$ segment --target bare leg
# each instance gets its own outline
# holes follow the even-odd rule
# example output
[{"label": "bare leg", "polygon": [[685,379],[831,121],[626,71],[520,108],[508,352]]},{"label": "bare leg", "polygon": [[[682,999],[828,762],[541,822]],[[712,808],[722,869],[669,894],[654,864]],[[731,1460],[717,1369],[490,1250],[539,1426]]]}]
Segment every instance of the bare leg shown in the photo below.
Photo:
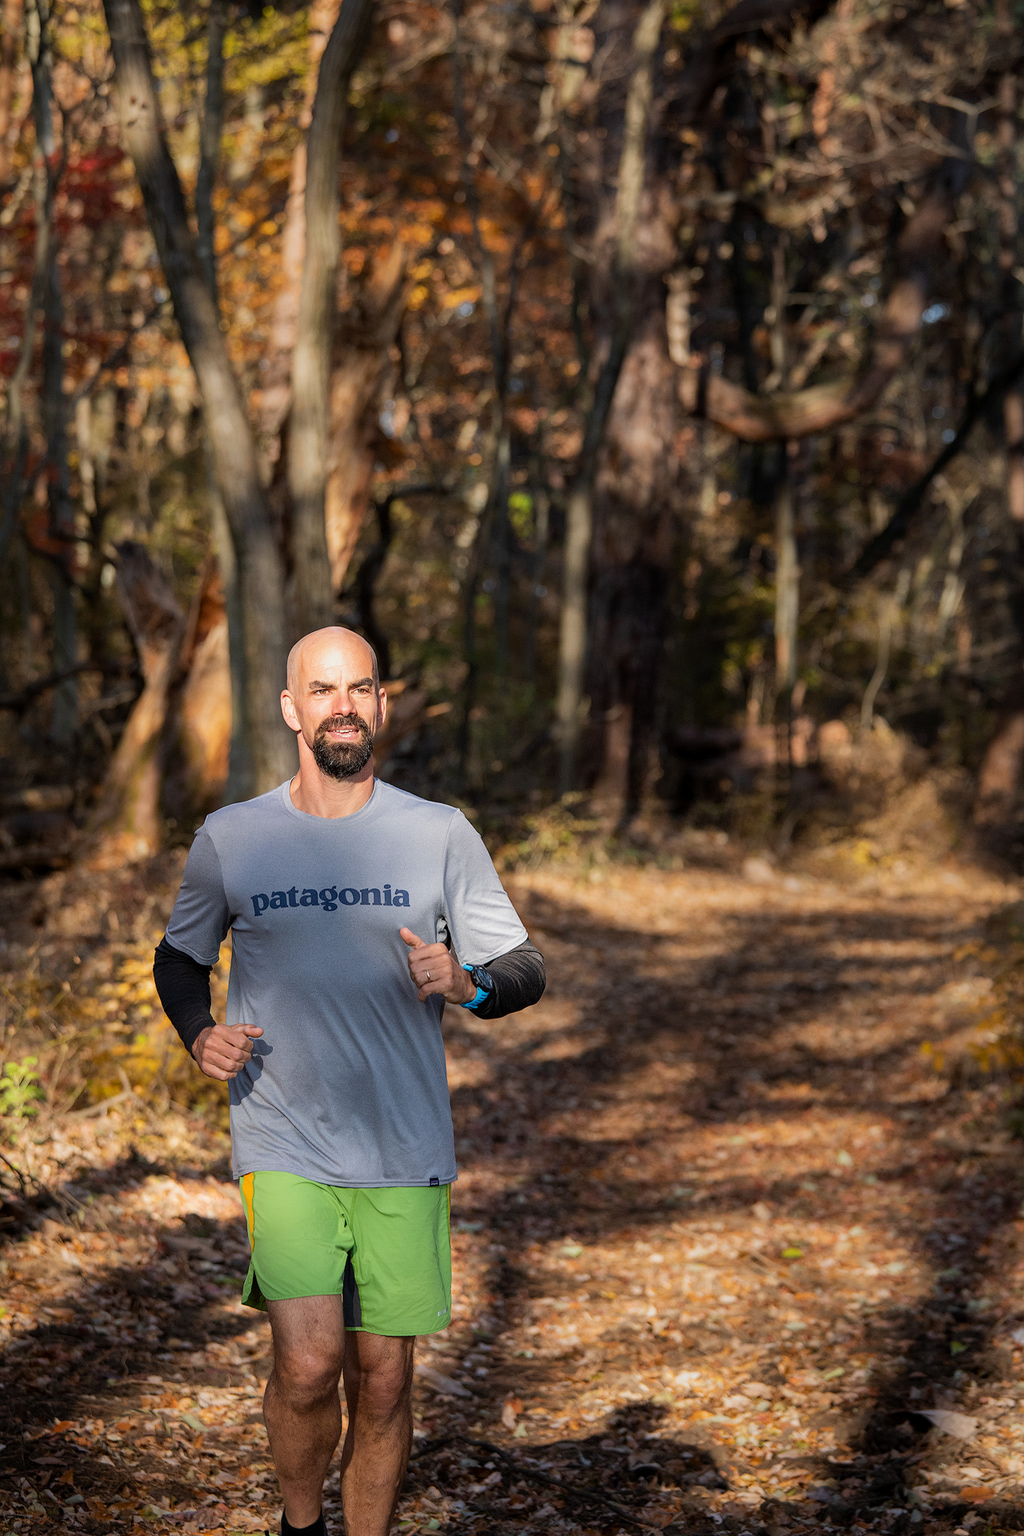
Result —
[{"label": "bare leg", "polygon": [[411,1394],[414,1338],[410,1337],[385,1337],[361,1331],[347,1334],[344,1361],[344,1381],[349,1419],[342,1460],[342,1495],[346,1536],[388,1536],[412,1443]]},{"label": "bare leg", "polygon": [[267,1303],[274,1344],[274,1365],[264,1398],[264,1416],[288,1522],[299,1529],[316,1521],[321,1512],[323,1484],[343,1427],[338,1387],[345,1355],[345,1335],[341,1296],[315,1296]]}]

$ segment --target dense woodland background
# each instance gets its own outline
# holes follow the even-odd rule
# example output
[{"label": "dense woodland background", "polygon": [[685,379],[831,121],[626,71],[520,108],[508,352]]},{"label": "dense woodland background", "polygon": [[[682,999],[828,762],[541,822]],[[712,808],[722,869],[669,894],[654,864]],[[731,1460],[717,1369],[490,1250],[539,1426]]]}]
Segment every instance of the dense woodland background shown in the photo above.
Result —
[{"label": "dense woodland background", "polygon": [[0,283],[3,866],[18,874],[78,856],[116,865],[186,837],[205,809],[280,781],[294,757],[275,702],[290,642],[332,618],[362,630],[378,648],[395,707],[381,768],[393,781],[509,821],[560,802],[555,831],[592,813],[642,843],[644,825],[718,828],[773,849],[837,836],[912,792],[906,815],[1013,854],[1024,753],[1024,264],[1020,235],[1020,20],[1012,0],[903,4],[589,0],[448,6],[356,0],[260,6],[4,1],[0,77]]},{"label": "dense woodland background", "polygon": [[[192,1065],[159,1008],[150,971],[195,824],[210,807],[281,782],[295,762],[277,704],[288,646],[304,630],[337,618],[373,640],[393,699],[378,771],[476,816],[549,972],[541,1004],[496,1026],[451,1009],[444,1022],[458,1156],[454,1325],[418,1349],[415,1457],[398,1516],[403,1536],[609,1536],[626,1531],[733,1536],[1003,1536],[1024,1524],[1024,1027],[1024,255],[1020,236],[1022,15],[1014,0],[447,0],[252,1],[0,0],[0,1526],[13,1532],[194,1536],[274,1528],[278,1500],[258,1410],[270,1362],[268,1328],[237,1302],[248,1249],[227,1159],[225,1092]],[[212,979],[215,1011],[225,1003],[227,944]]]}]

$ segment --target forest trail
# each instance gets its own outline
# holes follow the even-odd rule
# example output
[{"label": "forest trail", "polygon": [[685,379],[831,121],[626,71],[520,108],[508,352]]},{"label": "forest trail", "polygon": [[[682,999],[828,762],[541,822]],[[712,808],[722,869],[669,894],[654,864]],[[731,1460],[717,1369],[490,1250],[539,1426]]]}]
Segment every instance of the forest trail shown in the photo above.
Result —
[{"label": "forest trail", "polygon": [[[460,1011],[446,1019],[461,1176],[453,1195],[456,1289],[452,1329],[418,1347],[417,1444],[399,1519],[402,1532],[765,1531],[841,1528],[925,1532],[1024,1526],[1024,1229],[1020,1146],[1003,1131],[993,1086],[938,1071],[935,1054],[966,1035],[986,990],[973,954],[989,915],[1019,893],[966,867],[872,876],[858,884],[607,866],[584,878],[549,867],[508,881],[549,970],[549,993],[530,1014],[488,1025]],[[119,1105],[105,1115],[35,1123],[6,1154],[63,1196],[33,1229],[28,1205],[9,1194],[0,1217],[3,1306],[0,1342],[0,1530],[102,1532],[276,1531],[279,1506],[258,1409],[269,1364],[267,1323],[236,1301],[246,1242],[223,1139],[195,1117]],[[341,1529],[333,1486],[328,1525]]]}]

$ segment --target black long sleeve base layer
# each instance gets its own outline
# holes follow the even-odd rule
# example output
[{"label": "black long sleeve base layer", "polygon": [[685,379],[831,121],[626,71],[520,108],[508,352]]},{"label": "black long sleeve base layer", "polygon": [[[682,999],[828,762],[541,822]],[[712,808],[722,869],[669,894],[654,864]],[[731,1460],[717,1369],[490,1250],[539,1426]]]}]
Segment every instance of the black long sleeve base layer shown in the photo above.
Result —
[{"label": "black long sleeve base layer", "polygon": [[204,966],[188,955],[172,946],[164,935],[156,949],[154,959],[154,981],[164,1010],[189,1053],[200,1033],[215,1024],[211,1011],[210,967]]},{"label": "black long sleeve base layer", "polygon": [[[190,1055],[200,1032],[216,1023],[211,1012],[210,967],[206,967],[172,945],[164,935],[157,947],[154,959],[154,979],[163,1008]],[[546,982],[544,960],[538,951],[528,940],[490,963],[486,968],[494,982],[493,990],[474,1011],[478,1017],[490,1019],[502,1017],[535,1004],[543,994]]]}]

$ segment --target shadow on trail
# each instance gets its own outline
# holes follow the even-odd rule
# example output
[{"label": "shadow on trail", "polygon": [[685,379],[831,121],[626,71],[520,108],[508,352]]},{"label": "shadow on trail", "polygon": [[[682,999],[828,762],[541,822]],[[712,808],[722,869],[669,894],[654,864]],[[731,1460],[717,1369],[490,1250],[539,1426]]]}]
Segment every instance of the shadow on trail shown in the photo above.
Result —
[{"label": "shadow on trail", "polygon": [[[139,1499],[166,1495],[176,1502],[209,1500],[208,1471],[199,1454],[216,1457],[220,1430],[207,1428],[199,1438],[187,1412],[156,1405],[159,1397],[244,1386],[270,1369],[265,1339],[250,1334],[255,1315],[231,1315],[221,1304],[237,1297],[248,1260],[243,1220],[220,1221],[193,1213],[159,1226],[151,1260],[101,1265],[88,1274],[75,1246],[94,1241],[115,1256],[120,1240],[137,1229],[132,1214],[105,1200],[101,1209],[91,1202],[127,1192],[152,1175],[173,1175],[179,1170],[132,1155],[107,1168],[82,1172],[69,1184],[19,1204],[17,1228],[5,1234],[8,1249],[17,1244],[19,1283],[45,1282],[48,1294],[34,1327],[18,1334],[0,1352],[0,1488],[22,1487],[24,1497],[40,1497],[66,1473],[72,1476],[62,1495],[79,1504],[98,1499],[107,1513],[84,1529],[118,1528],[122,1517],[130,1528]],[[109,1424],[127,1414],[151,1419],[155,1440],[153,1457],[124,1460],[109,1432],[92,1442],[71,1428],[95,1416]],[[67,1287],[58,1297],[52,1295],[54,1273],[66,1267]]]},{"label": "shadow on trail", "polygon": [[[437,1482],[453,1487],[468,1475],[474,1479],[464,1504],[470,1515],[485,1517],[491,1530],[515,1529],[520,1521],[572,1516],[589,1526],[649,1530],[641,1515],[652,1484],[659,1481],[680,1487],[728,1488],[727,1476],[711,1449],[695,1443],[666,1439],[656,1432],[666,1410],[654,1404],[639,1404],[613,1414],[605,1430],[581,1438],[530,1447],[532,1454],[512,1452],[488,1442],[457,1434],[443,1435],[415,1447],[408,1482],[413,1492]],[[524,1508],[526,1490],[549,1501],[541,1507]]]},{"label": "shadow on trail", "polygon": [[[885,1224],[893,1242],[925,1260],[932,1288],[905,1301],[880,1296],[859,1309],[860,1349],[877,1360],[862,1388],[822,1396],[808,1421],[833,1428],[840,1451],[787,1457],[819,1478],[810,1501],[763,1498],[740,1514],[712,1515],[696,1504],[677,1519],[686,1529],[865,1524],[894,1531],[950,1526],[974,1511],[996,1526],[1024,1529],[1024,1508],[1016,1488],[960,1491],[977,1466],[1007,1474],[1004,1457],[934,1429],[920,1410],[946,1407],[991,1416],[983,1394],[1011,1390],[1013,1354],[996,1340],[984,1293],[1024,1194],[1017,1150],[985,1145],[983,1129],[963,1131],[964,1093],[919,1092],[921,1043],[941,1040],[943,1026],[926,1007],[951,974],[950,953],[974,931],[949,911],[904,910],[731,913],[715,953],[679,960],[679,936],[595,921],[590,910],[533,896],[525,919],[577,954],[576,973],[566,984],[553,966],[549,1002],[576,1005],[564,1026],[518,1041],[508,1027],[486,1045],[457,1018],[446,1024],[450,1042],[488,1063],[486,1079],[452,1093],[461,1164],[501,1178],[500,1192],[454,1201],[458,1215],[480,1223],[501,1253],[489,1270],[495,1346],[521,1322],[539,1283],[516,1257],[527,1246],[563,1238],[606,1245],[670,1225],[745,1217],[766,1206],[780,1236],[816,1219]],[[515,1509],[515,1467],[539,1459],[559,1465],[561,1479],[591,1480],[637,1522],[652,1481],[630,1473],[644,1455],[660,1468],[649,1477],[684,1490],[749,1466],[742,1450],[722,1452],[710,1426],[685,1443],[627,1429],[620,1410],[604,1428],[527,1449],[506,1438],[499,1458],[484,1456],[496,1495],[488,1530],[517,1530],[537,1514]],[[671,1141],[692,1126],[751,1133],[814,1113],[848,1119],[872,1114],[888,1120],[883,1157],[869,1176],[835,1165],[835,1145],[822,1146],[817,1160],[802,1146],[799,1171],[769,1178],[727,1165],[698,1193],[673,1155]],[[680,1324],[682,1343],[626,1328],[622,1352],[673,1371],[777,1328],[754,1304],[729,1327]],[[802,1370],[835,1366],[854,1331],[811,1255],[788,1270],[789,1293],[817,1291],[817,1311],[835,1330],[814,1351],[785,1345]],[[557,1362],[507,1360],[482,1421],[500,1412],[502,1393],[519,1390],[524,1398],[557,1381],[570,1386],[584,1351],[567,1345]],[[424,1466],[445,1465],[456,1486],[467,1480],[455,1452],[474,1440],[467,1428],[445,1448],[423,1448]],[[628,1135],[600,1134],[603,1116],[640,1097],[643,1129]],[[542,1288],[571,1301],[583,1284],[547,1274]],[[923,1517],[910,1485],[922,1486],[930,1471],[931,1507]],[[880,1044],[861,1016],[897,1022]],[[609,1526],[615,1512],[594,1507],[585,1523]],[[619,1275],[622,1297],[645,1275]],[[574,1494],[555,1508],[566,1519],[578,1504]],[[997,1329],[1004,1339],[1015,1323],[1003,1313]],[[658,1413],[652,1400],[627,1412]],[[631,1170],[638,1153],[651,1172]]]}]

